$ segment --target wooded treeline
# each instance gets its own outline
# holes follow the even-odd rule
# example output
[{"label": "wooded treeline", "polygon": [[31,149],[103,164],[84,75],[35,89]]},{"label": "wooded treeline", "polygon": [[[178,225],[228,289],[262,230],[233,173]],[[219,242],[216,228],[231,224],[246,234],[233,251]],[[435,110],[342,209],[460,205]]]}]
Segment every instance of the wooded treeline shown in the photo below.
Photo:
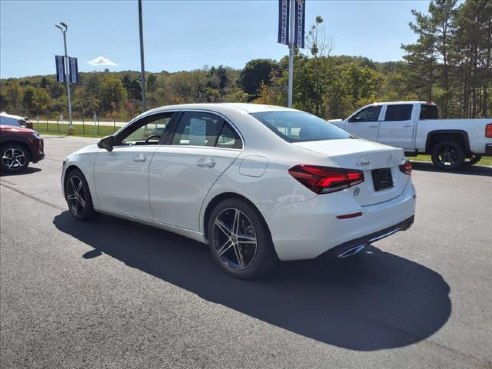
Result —
[{"label": "wooded treeline", "polygon": [[[432,100],[441,107],[441,117],[482,117],[491,115],[492,101],[492,2],[488,0],[467,0],[460,4],[455,0],[431,0],[428,14],[413,12],[415,19],[409,26],[419,36],[415,44],[403,45],[405,61],[378,63],[363,57],[332,56],[324,34],[322,17],[318,17],[307,35],[305,55],[296,51],[294,77],[294,107],[311,112],[325,118],[342,118],[363,105],[376,101],[413,100]],[[146,73],[147,108],[189,102],[250,102],[287,105],[288,58],[284,57],[279,61],[260,59],[251,60],[241,71],[222,66],[172,73]],[[91,119],[95,113],[101,119],[127,120],[141,112],[140,73],[131,71],[121,72],[101,72],[81,73],[81,83],[72,86],[72,100],[74,119]],[[61,114],[67,117],[66,90],[64,84],[56,82],[55,75],[0,80],[0,111],[32,117],[40,116],[54,119]]]}]

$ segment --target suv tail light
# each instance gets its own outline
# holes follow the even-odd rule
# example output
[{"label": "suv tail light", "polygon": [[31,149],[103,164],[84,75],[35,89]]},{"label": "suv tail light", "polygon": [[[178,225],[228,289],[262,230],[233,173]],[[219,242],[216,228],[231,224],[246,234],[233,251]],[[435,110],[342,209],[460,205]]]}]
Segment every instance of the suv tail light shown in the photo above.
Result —
[{"label": "suv tail light", "polygon": [[411,175],[412,168],[412,164],[407,160],[404,164],[400,165],[399,166],[400,171],[405,174],[407,175]]},{"label": "suv tail light", "polygon": [[307,165],[297,165],[289,169],[289,174],[313,192],[320,194],[330,193],[342,190],[352,186],[358,185],[364,181],[364,175],[362,171],[356,170]]},{"label": "suv tail light", "polygon": [[492,123],[490,123],[486,125],[486,129],[485,133],[486,137],[491,138],[492,138]]}]

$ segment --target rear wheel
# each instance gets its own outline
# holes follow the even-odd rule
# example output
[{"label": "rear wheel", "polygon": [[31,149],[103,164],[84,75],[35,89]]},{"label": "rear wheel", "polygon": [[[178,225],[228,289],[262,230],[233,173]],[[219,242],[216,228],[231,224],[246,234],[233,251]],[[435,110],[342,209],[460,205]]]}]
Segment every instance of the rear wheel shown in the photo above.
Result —
[{"label": "rear wheel", "polygon": [[432,151],[432,161],[435,167],[439,169],[448,170],[454,170],[458,169],[463,166],[464,160],[464,151],[460,144],[453,141],[442,141],[435,145]]},{"label": "rear wheel", "polygon": [[250,279],[265,273],[275,265],[278,259],[274,250],[269,231],[264,221],[253,207],[244,201],[237,199],[227,199],[217,205],[211,214],[208,225],[209,246],[215,261],[232,276],[242,279]]},{"label": "rear wheel", "polygon": [[94,218],[97,213],[94,210],[91,196],[87,182],[82,172],[78,169],[73,169],[66,175],[64,184],[65,188],[65,196],[70,212],[75,219],[82,220],[88,220]]},{"label": "rear wheel", "polygon": [[15,144],[5,144],[0,150],[1,161],[0,166],[2,173],[13,173],[25,171],[28,166],[30,161],[30,155],[27,149],[21,145]]}]

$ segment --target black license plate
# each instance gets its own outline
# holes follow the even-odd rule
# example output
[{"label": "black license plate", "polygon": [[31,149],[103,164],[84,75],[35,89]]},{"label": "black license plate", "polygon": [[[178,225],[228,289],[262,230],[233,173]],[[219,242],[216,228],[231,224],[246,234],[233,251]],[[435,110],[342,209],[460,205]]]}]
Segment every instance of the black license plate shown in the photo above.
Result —
[{"label": "black license plate", "polygon": [[378,191],[393,187],[394,186],[392,178],[391,169],[389,168],[382,168],[380,169],[374,169],[372,172],[372,176],[375,190]]}]

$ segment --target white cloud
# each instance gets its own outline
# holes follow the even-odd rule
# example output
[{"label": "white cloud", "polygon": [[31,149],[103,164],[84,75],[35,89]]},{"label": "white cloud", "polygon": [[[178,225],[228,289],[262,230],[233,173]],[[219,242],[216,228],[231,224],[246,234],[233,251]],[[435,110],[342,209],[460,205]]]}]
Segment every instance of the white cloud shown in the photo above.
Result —
[{"label": "white cloud", "polygon": [[101,56],[94,58],[86,63],[94,66],[115,66],[118,64],[105,57]]}]

